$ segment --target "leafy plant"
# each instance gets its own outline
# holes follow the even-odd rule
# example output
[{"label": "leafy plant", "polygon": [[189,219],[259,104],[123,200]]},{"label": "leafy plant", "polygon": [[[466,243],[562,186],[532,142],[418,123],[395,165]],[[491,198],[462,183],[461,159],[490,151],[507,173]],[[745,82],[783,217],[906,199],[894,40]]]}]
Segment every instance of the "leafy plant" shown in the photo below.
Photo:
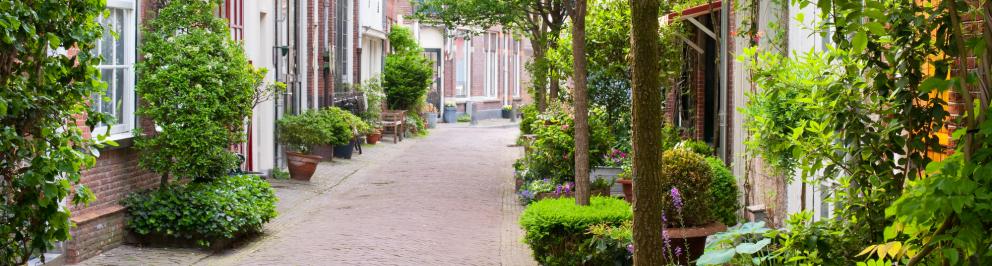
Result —
[{"label": "leafy plant", "polygon": [[111,117],[92,108],[90,104],[99,105],[108,86],[100,80],[100,71],[96,66],[102,59],[88,52],[95,50],[104,28],[97,21],[105,9],[105,1],[85,0],[81,1],[7,1],[0,5],[0,83],[3,87],[0,91],[0,203],[0,265],[24,265],[35,255],[44,260],[44,253],[52,248],[55,242],[68,240],[70,236],[70,206],[92,202],[94,195],[86,186],[80,184],[81,170],[94,166],[101,143],[112,144],[102,132],[91,138],[74,122],[86,118],[86,126],[93,128],[101,124],[112,124]]},{"label": "leafy plant", "polygon": [[195,181],[189,184],[172,186],[166,189],[131,194],[120,203],[128,209],[127,227],[142,236],[150,234],[180,239],[191,239],[203,246],[209,246],[210,241],[218,239],[231,239],[242,233],[256,232],[277,215],[275,205],[277,198],[269,184],[257,176],[245,175],[220,177],[205,181]]},{"label": "leafy plant", "polygon": [[340,143],[338,135],[341,134],[341,130],[350,130],[345,123],[344,128],[339,124],[332,127],[332,116],[323,115],[319,112],[314,110],[309,110],[299,115],[288,115],[279,120],[277,123],[279,130],[279,141],[284,144],[290,149],[304,153],[309,153],[315,145],[336,143]]},{"label": "leafy plant", "polygon": [[[662,162],[662,168],[665,175],[662,181],[663,187],[676,189],[680,192],[681,200],[670,198],[665,202],[664,212],[668,214],[681,214],[680,226],[690,226],[705,225],[714,221],[712,214],[712,202],[709,191],[714,179],[710,167],[700,155],[686,150],[678,149],[664,151]],[[676,225],[675,221],[668,221],[672,225]]]},{"label": "leafy plant", "polygon": [[714,152],[713,148],[707,143],[701,140],[685,140],[676,144],[674,148],[681,149],[685,149],[696,153],[702,156],[713,156]]},{"label": "leafy plant", "polygon": [[280,168],[273,168],[271,171],[271,177],[275,179],[284,180],[291,178],[288,172]]},{"label": "leafy plant", "polygon": [[380,77],[375,77],[367,80],[355,88],[357,90],[363,93],[367,102],[366,110],[360,114],[362,118],[367,124],[374,126],[380,122],[383,105],[386,97],[381,81]]},{"label": "leafy plant", "polygon": [[458,116],[456,119],[457,122],[461,123],[470,122],[471,120],[471,115],[467,113],[463,113],[459,115]]},{"label": "leafy plant", "polygon": [[531,127],[535,120],[537,120],[539,113],[535,105],[531,104],[521,106],[520,110],[522,118],[519,126],[521,134],[532,134],[533,132],[532,127]]},{"label": "leafy plant", "polygon": [[738,212],[741,208],[741,204],[739,200],[740,196],[737,185],[736,178],[729,169],[725,166],[723,161],[718,158],[712,157],[706,157],[706,162],[709,166],[713,174],[713,181],[708,191],[709,195],[712,200],[711,209],[713,214],[719,221],[728,226],[732,226],[738,223]]},{"label": "leafy plant", "polygon": [[389,34],[389,40],[394,52],[386,56],[383,74],[383,80],[388,108],[396,110],[417,110],[418,105],[426,94],[433,79],[433,63],[422,54],[422,49],[417,43],[409,29],[401,25],[394,25]]},{"label": "leafy plant", "polygon": [[511,105],[504,105],[502,108],[503,111],[511,111],[513,108],[513,106]]},{"label": "leafy plant", "polygon": [[[532,150],[519,160],[521,166],[526,168],[526,181],[538,178],[550,178],[556,183],[562,183],[574,180],[574,141],[571,134],[574,130],[572,115],[562,110],[556,109],[549,109],[548,113],[541,115],[530,125],[536,138],[532,145]],[[613,135],[610,130],[605,112],[602,108],[595,108],[590,111],[589,121],[590,137],[590,165],[601,165],[604,155],[611,150],[614,143]]]},{"label": "leafy plant", "polygon": [[221,176],[236,166],[238,158],[227,149],[233,144],[243,142],[245,119],[251,115],[256,90],[265,71],[254,69],[246,57],[241,43],[230,38],[227,21],[214,15],[220,1],[184,0],[171,0],[161,9],[144,30],[140,52],[143,58],[136,66],[139,76],[135,93],[143,100],[136,114],[152,119],[160,130],[155,134],[136,131],[135,146],[141,151],[140,166],[163,175],[163,185],[170,174],[182,178],[210,178]]},{"label": "leafy plant", "polygon": [[624,266],[629,265],[633,265],[632,224],[630,220],[618,226],[614,226],[607,224],[599,224],[591,226],[588,230],[592,236],[587,243],[589,253],[585,262],[594,261],[611,261],[610,265]]},{"label": "leafy plant", "polygon": [[774,230],[770,229],[765,226],[765,222],[748,222],[731,227],[724,231],[713,235],[707,239],[706,249],[702,256],[696,261],[696,265],[776,265],[769,259],[773,257],[772,252],[775,250],[770,245],[775,234]]},{"label": "leafy plant", "polygon": [[588,206],[576,205],[574,199],[569,198],[549,199],[538,201],[528,206],[521,215],[520,223],[526,234],[524,240],[532,249],[535,258],[541,265],[605,265],[613,262],[600,258],[591,261],[586,256],[591,253],[588,242],[593,236],[589,232],[589,228],[594,225],[605,224],[611,226],[618,226],[631,219],[631,208],[624,200],[607,197],[592,197]]}]

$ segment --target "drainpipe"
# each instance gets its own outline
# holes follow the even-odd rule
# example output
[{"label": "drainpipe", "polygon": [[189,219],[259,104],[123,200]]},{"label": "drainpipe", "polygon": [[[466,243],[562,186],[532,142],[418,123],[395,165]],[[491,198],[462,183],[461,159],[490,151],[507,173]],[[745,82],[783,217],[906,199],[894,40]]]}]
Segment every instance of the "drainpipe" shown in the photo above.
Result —
[{"label": "drainpipe", "polygon": [[729,1],[723,1],[721,4],[721,14],[720,19],[721,27],[720,37],[719,75],[720,75],[719,82],[720,89],[718,89],[719,105],[718,117],[720,122],[719,131],[719,147],[718,154],[726,161],[732,161],[732,159],[727,153],[727,146],[732,144],[727,141],[727,132],[728,122],[727,105],[728,81],[728,77],[727,67],[729,63],[727,60],[728,48],[727,44],[728,38],[729,12],[730,10]]}]

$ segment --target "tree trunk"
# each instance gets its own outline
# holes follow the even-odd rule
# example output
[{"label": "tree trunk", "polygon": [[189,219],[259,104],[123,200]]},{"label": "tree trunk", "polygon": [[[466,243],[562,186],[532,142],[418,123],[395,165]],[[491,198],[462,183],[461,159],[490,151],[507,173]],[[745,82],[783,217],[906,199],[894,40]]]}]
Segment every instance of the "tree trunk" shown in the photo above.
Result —
[{"label": "tree trunk", "polygon": [[[549,83],[550,91],[548,97],[548,102],[553,103],[558,101],[560,97],[559,98],[560,88],[560,79],[556,72],[550,74],[549,80],[550,84]],[[549,67],[548,71],[552,71],[553,67]]]},{"label": "tree trunk", "polygon": [[531,70],[535,100],[537,106],[537,110],[542,113],[546,110],[547,102],[546,90],[547,80],[547,70],[545,66],[546,57],[543,44],[536,40],[532,40],[532,44],[534,56],[534,64],[531,69]]},{"label": "tree trunk", "polygon": [[[575,0],[573,9],[572,18],[573,23],[572,32],[573,57],[574,63],[573,79],[574,85],[573,96],[575,116],[574,121],[575,163],[574,171],[576,190],[575,200],[577,205],[589,205],[590,195],[589,156],[589,127],[588,96],[586,74],[586,66],[587,60],[585,52],[585,28],[586,0]],[[552,84],[552,91],[557,87]]]},{"label": "tree trunk", "polygon": [[160,179],[160,184],[159,188],[160,190],[164,189],[168,186],[169,182],[169,177],[168,173],[165,173],[164,175],[163,173]]},{"label": "tree trunk", "polygon": [[659,0],[631,0],[632,27],[631,34],[632,98],[632,128],[634,201],[633,206],[634,217],[633,221],[634,265],[664,265],[662,227],[662,210],[663,198],[661,159],[663,151],[661,147],[662,115],[662,93],[659,74],[660,70],[658,23]]}]

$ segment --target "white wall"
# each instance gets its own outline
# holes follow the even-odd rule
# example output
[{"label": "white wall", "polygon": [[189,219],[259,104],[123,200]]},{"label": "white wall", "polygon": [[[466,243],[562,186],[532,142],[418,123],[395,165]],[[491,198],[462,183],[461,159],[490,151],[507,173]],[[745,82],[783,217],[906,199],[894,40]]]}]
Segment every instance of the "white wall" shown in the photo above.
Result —
[{"label": "white wall", "polygon": [[384,11],[385,11],[384,0],[359,0],[359,10],[360,24],[359,29],[369,28],[381,31],[383,31],[385,22]]},{"label": "white wall", "polygon": [[[266,68],[270,70],[265,79],[265,85],[271,84],[275,79],[272,58],[272,49],[275,40],[274,31],[275,10],[272,1],[245,1],[244,11],[244,25],[245,29],[243,39],[247,56],[256,68]],[[273,167],[275,151],[274,112],[274,101],[270,100],[257,105],[253,111],[250,130],[252,135],[251,143],[252,150],[250,155],[254,171],[266,172]]]},{"label": "white wall", "polygon": [[426,49],[433,48],[440,49],[444,47],[444,42],[445,40],[444,35],[440,28],[430,27],[424,27],[419,28],[418,40],[421,46]]}]

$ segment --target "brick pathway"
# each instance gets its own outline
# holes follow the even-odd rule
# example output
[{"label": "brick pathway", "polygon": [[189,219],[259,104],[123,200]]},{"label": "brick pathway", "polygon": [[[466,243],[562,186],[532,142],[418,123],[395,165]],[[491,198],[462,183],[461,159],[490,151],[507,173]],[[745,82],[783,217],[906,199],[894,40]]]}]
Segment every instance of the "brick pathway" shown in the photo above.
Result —
[{"label": "brick pathway", "polygon": [[173,251],[164,258],[153,258],[164,252],[150,252],[126,245],[84,263],[90,265],[173,264],[240,265],[535,265],[526,246],[519,241],[523,234],[516,223],[521,209],[512,190],[512,161],[522,153],[519,147],[509,147],[517,134],[516,125],[493,121],[470,127],[464,124],[441,126],[425,138],[409,139],[399,144],[386,143],[366,149],[366,153],[351,160],[322,164],[312,184],[283,181],[274,183],[281,200],[279,204],[280,216],[266,227],[263,236],[228,251],[216,254],[207,254],[186,250]]}]

